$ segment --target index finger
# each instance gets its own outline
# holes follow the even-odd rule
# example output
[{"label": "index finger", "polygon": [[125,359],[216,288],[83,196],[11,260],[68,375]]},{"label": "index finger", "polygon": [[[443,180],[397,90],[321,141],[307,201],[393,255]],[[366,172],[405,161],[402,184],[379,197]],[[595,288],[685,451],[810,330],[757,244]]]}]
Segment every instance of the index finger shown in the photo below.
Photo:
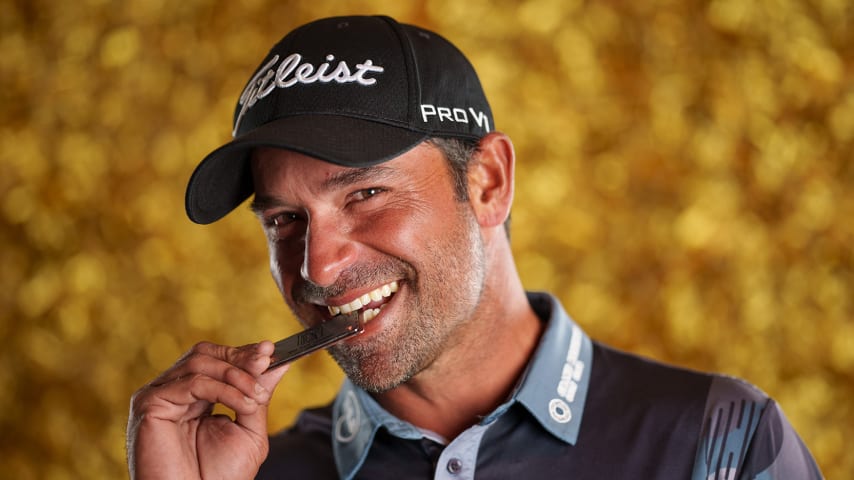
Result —
[{"label": "index finger", "polygon": [[[172,366],[152,381],[149,385],[156,386],[168,383],[187,375],[195,373],[204,365],[208,371],[212,359],[214,364],[220,364],[223,370],[227,367],[233,367],[245,372],[253,377],[257,377],[269,363],[270,347],[259,344],[252,344],[236,347],[221,345],[208,342],[199,342],[188,351]],[[212,374],[209,371],[204,373]]]}]

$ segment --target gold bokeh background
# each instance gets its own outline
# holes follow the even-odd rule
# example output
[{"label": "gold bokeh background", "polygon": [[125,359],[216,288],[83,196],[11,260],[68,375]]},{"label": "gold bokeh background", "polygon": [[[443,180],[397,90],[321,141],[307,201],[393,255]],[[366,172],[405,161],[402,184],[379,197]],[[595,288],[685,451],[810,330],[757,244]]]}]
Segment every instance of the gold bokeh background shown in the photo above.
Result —
[{"label": "gold bokeh background", "polygon": [[[183,191],[192,169],[207,152],[227,140],[235,97],[270,46],[291,28],[320,16],[353,13],[383,13],[438,31],[460,46],[479,70],[499,127],[513,138],[519,155],[512,244],[527,287],[552,291],[592,336],[615,346],[686,366],[744,377],[778,399],[829,478],[854,478],[854,458],[848,445],[854,433],[854,320],[852,256],[854,241],[854,88],[854,13],[848,0],[684,0],[374,1],[83,0],[72,2],[0,0],[0,361],[0,477],[20,479],[119,478],[125,476],[124,432],[129,396],[199,339],[236,344],[281,337],[298,329],[268,277],[264,239],[246,208],[209,227],[191,224],[183,214]],[[343,377],[324,353],[297,362],[274,399],[271,430],[287,425],[300,407],[329,401]]]}]

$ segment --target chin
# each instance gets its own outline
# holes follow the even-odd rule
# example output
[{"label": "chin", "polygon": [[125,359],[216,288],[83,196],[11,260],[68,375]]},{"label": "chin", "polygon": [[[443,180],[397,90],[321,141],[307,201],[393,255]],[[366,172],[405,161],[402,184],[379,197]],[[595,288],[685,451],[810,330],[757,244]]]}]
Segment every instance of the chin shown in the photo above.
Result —
[{"label": "chin", "polygon": [[367,356],[355,353],[350,348],[345,352],[338,346],[330,348],[330,353],[350,380],[357,386],[371,393],[383,393],[393,389],[407,382],[414,375],[410,372],[401,370],[401,363],[397,362],[392,359],[378,360],[378,355]]}]

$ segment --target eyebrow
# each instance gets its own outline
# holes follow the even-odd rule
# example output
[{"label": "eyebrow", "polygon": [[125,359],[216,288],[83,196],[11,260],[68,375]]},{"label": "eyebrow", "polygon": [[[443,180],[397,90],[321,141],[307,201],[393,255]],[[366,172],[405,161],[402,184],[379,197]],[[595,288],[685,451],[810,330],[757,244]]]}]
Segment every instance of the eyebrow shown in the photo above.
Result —
[{"label": "eyebrow", "polygon": [[[347,169],[334,174],[325,179],[321,185],[321,190],[328,190],[342,188],[366,181],[387,179],[393,177],[397,172],[395,169],[381,165],[375,165],[373,166]],[[265,209],[276,207],[286,206],[288,204],[275,196],[263,195],[256,194],[249,207],[256,215],[260,215]]]},{"label": "eyebrow", "polygon": [[365,181],[372,180],[386,179],[392,177],[396,171],[389,167],[382,165],[374,165],[374,166],[355,168],[344,170],[330,176],[322,184],[322,189],[331,189],[344,187]]}]

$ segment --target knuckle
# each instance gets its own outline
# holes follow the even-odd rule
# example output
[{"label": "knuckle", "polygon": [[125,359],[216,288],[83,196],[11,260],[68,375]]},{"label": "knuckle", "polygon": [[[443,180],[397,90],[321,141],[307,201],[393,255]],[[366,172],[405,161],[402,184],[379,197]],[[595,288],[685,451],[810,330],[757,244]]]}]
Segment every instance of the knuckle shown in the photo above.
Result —
[{"label": "knuckle", "polygon": [[191,389],[199,386],[206,383],[208,377],[201,373],[198,372],[187,375],[185,381],[189,385]]},{"label": "knuckle", "polygon": [[223,353],[227,361],[232,364],[236,364],[241,360],[243,350],[241,348],[233,347],[227,347]]},{"label": "knuckle", "polygon": [[138,420],[144,418],[146,413],[150,411],[156,402],[156,389],[158,388],[150,385],[146,385],[133,393],[130,399],[130,418]]},{"label": "knuckle", "polygon": [[243,369],[231,365],[225,369],[224,374],[224,379],[230,383],[235,383],[241,380],[246,373]]},{"label": "knuckle", "polygon": [[198,355],[192,355],[185,359],[184,369],[193,372],[197,372],[201,370],[204,366],[205,360],[202,356]]},{"label": "knuckle", "polygon": [[131,396],[130,401],[130,410],[135,412],[141,410],[144,404],[144,400],[147,392],[147,388],[143,387],[134,392]]},{"label": "knuckle", "polygon": [[213,343],[206,341],[202,341],[197,343],[191,348],[190,353],[203,354],[208,352],[214,347]]},{"label": "knuckle", "polygon": [[189,356],[198,355],[213,357],[231,362],[235,352],[237,349],[233,347],[218,344],[207,341],[203,341],[195,344],[189,353]]}]

